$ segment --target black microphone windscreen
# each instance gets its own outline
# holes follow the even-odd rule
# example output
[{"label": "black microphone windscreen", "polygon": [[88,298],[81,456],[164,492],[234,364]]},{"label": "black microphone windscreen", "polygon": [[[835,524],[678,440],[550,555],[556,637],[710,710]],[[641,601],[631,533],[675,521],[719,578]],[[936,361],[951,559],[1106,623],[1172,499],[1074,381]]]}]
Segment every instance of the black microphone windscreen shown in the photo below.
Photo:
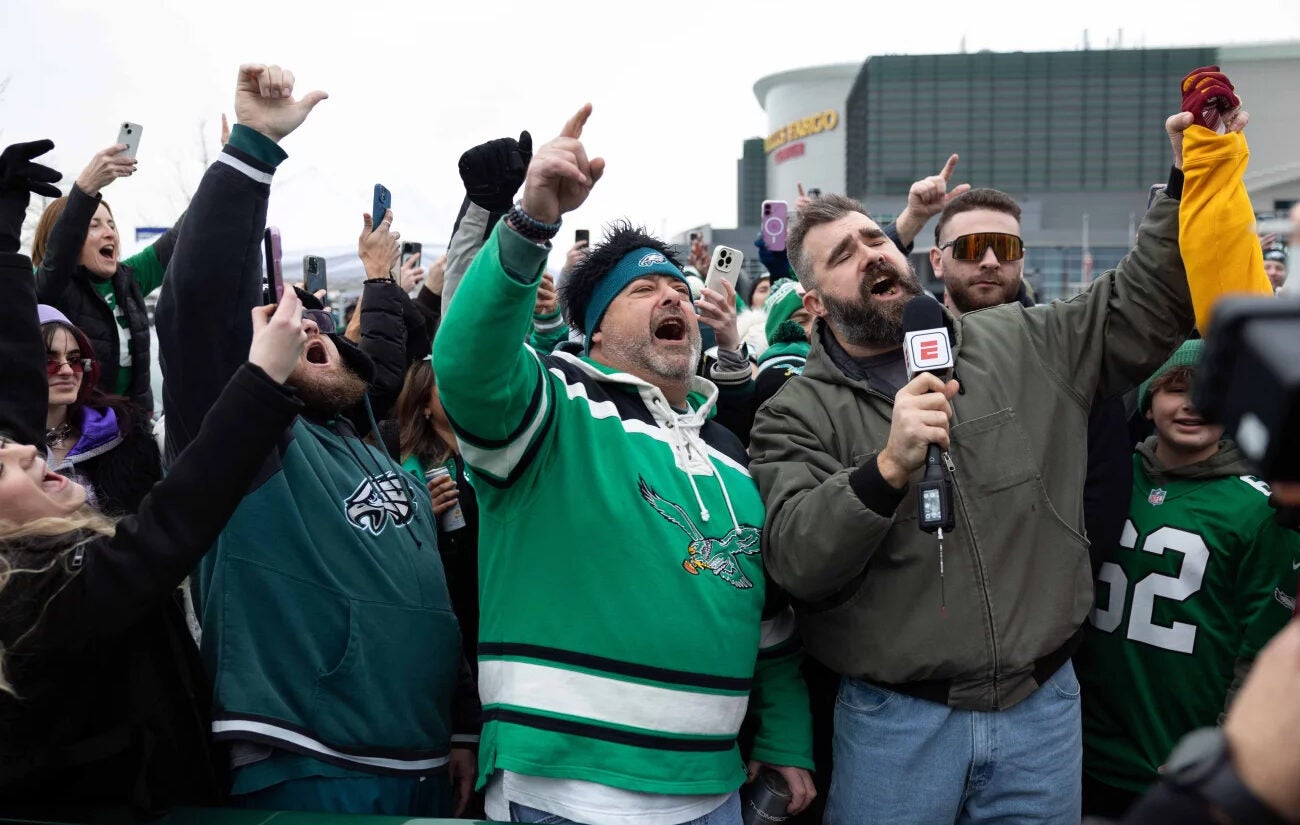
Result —
[{"label": "black microphone windscreen", "polygon": [[940,303],[931,296],[923,294],[911,298],[904,307],[902,319],[902,325],[904,333],[931,329],[942,328],[944,324],[942,309]]}]

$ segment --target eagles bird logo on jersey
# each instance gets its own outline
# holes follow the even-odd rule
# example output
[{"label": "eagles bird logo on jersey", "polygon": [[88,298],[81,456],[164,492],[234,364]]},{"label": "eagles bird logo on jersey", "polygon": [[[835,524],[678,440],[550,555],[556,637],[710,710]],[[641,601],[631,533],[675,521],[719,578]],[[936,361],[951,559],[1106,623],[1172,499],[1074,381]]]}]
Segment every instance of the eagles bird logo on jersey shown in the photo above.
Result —
[{"label": "eagles bird logo on jersey", "polygon": [[726,582],[739,589],[753,588],[753,583],[740,568],[737,556],[758,554],[760,547],[760,533],[758,528],[743,526],[738,530],[734,528],[722,538],[706,538],[696,526],[683,508],[657,494],[643,478],[639,478],[639,489],[642,496],[661,516],[681,529],[691,539],[686,549],[687,557],[682,563],[683,568],[692,575],[697,575],[704,570],[709,570]]}]

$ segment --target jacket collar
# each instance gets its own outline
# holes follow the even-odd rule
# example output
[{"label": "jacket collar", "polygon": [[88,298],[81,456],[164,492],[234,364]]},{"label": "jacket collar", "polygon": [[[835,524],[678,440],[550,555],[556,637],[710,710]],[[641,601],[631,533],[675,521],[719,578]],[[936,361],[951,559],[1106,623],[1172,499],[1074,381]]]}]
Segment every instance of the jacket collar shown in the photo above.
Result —
[{"label": "jacket collar", "polygon": [[[828,383],[860,388],[867,386],[866,377],[852,357],[843,348],[834,336],[825,319],[819,318],[815,324],[810,351],[803,376]],[[959,354],[962,342],[962,323],[946,307],[941,305],[941,311],[952,342],[954,363]]]},{"label": "jacket collar", "polygon": [[717,400],[719,390],[712,382],[697,375],[693,376],[688,394],[689,410],[685,412],[674,412],[666,398],[658,387],[632,374],[620,371],[587,357],[581,357],[558,350],[551,356],[564,360],[580,369],[586,376],[603,383],[617,385],[636,391],[642,398],[658,423],[663,424],[671,415],[678,424],[700,427],[709,419]]},{"label": "jacket collar", "polygon": [[115,412],[111,408],[99,409],[87,406],[81,406],[81,434],[77,442],[64,459],[60,466],[69,466],[91,459],[108,451],[120,444],[123,440]]}]

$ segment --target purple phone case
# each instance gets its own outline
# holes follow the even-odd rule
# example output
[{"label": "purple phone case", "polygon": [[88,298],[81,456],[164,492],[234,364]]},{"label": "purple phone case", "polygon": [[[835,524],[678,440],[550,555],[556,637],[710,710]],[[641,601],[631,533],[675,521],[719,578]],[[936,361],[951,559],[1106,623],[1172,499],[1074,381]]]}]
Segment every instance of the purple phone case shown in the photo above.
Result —
[{"label": "purple phone case", "polygon": [[787,223],[788,207],[785,201],[764,201],[762,205],[761,228],[763,239],[768,250],[773,251],[784,251],[786,247]]}]

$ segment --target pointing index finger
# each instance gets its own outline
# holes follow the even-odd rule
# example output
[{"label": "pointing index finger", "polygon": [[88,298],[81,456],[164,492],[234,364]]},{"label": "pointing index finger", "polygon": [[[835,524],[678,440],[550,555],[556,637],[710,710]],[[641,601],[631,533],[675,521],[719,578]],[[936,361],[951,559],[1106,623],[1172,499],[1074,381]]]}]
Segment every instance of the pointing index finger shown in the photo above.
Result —
[{"label": "pointing index finger", "polygon": [[585,125],[592,112],[593,107],[590,103],[586,103],[567,121],[561,133],[561,137],[567,137],[576,139],[581,137],[582,132]]},{"label": "pointing index finger", "polygon": [[949,181],[951,177],[959,158],[957,154],[953,153],[948,159],[940,173],[940,175],[945,181]]}]

